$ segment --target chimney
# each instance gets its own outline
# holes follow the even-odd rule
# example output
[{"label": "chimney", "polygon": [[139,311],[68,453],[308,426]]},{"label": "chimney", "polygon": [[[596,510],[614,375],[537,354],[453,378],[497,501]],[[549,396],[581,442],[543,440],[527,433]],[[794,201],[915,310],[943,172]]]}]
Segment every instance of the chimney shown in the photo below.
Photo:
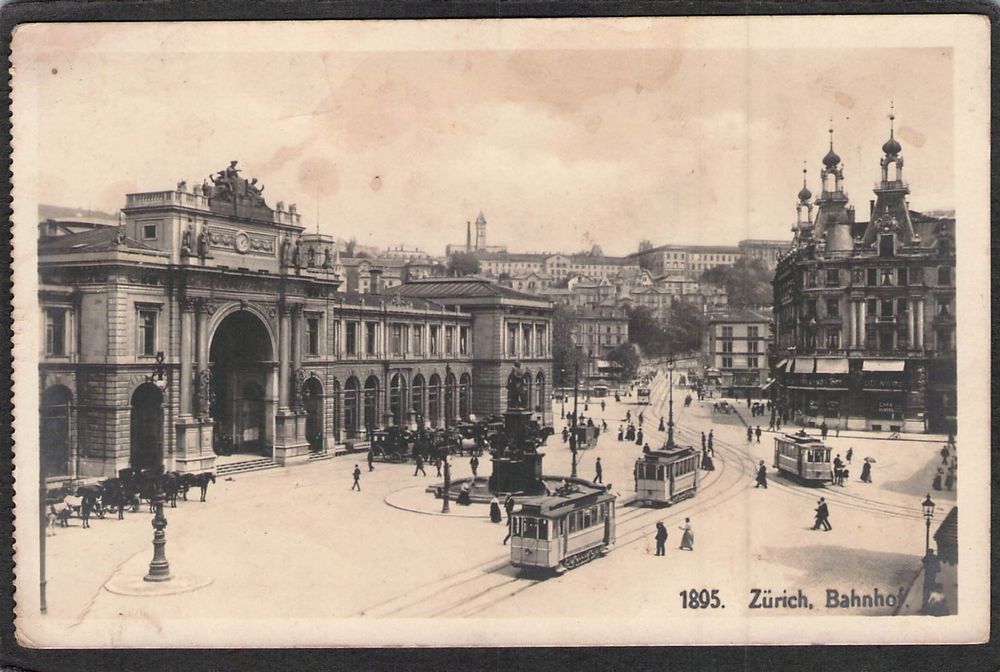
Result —
[{"label": "chimney", "polygon": [[380,294],[381,290],[381,275],[384,269],[377,267],[372,267],[369,269],[370,285],[370,293],[376,295]]}]

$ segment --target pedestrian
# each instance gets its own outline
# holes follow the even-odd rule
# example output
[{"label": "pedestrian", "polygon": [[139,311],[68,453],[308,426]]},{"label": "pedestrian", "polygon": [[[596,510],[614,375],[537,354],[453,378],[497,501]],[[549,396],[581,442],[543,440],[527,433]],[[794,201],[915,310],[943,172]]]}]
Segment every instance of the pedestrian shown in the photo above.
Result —
[{"label": "pedestrian", "polygon": [[942,457],[942,464],[947,464],[950,454],[947,444],[941,449],[940,453]]},{"label": "pedestrian", "polygon": [[644,442],[643,437],[643,431],[640,427],[637,432],[636,444],[641,446]]},{"label": "pedestrian", "polygon": [[642,411],[640,411],[638,417],[638,425],[641,427],[644,423],[644,415]]},{"label": "pedestrian", "polygon": [[755,488],[763,487],[763,488],[767,489],[767,473],[765,463],[763,460],[760,460],[756,476],[756,483]]},{"label": "pedestrian", "polygon": [[860,478],[862,482],[868,483],[872,483],[871,470],[871,463],[870,458],[865,457],[863,465],[861,476]]},{"label": "pedestrian", "polygon": [[589,410],[588,405],[586,402],[584,406],[584,411],[587,412]]},{"label": "pedestrian", "polygon": [[843,486],[843,477],[842,475],[844,462],[841,459],[839,454],[837,454],[833,462],[833,484]]},{"label": "pedestrian", "polygon": [[502,517],[500,503],[497,497],[493,496],[490,502],[490,519],[492,523],[501,523]]},{"label": "pedestrian", "polygon": [[714,454],[714,429],[710,429],[708,436],[708,449],[710,454]]},{"label": "pedestrian", "polygon": [[439,456],[435,461],[436,473],[436,477],[441,477],[441,472],[442,460]]},{"label": "pedestrian", "polygon": [[606,402],[602,400],[601,403],[601,409],[602,413],[605,412],[606,408]]},{"label": "pedestrian", "polygon": [[762,431],[760,425],[757,425],[755,432],[756,440],[757,443],[761,443],[760,442]]},{"label": "pedestrian", "polygon": [[955,480],[955,467],[951,466],[948,470],[947,474],[945,478],[945,488],[950,491],[953,489]]},{"label": "pedestrian", "polygon": [[828,426],[824,419],[820,424],[821,438],[824,442],[827,438],[828,430]]},{"label": "pedestrian", "polygon": [[473,455],[470,460],[470,466],[473,476],[473,478],[477,477],[477,472],[479,464],[479,460],[477,456]]},{"label": "pedestrian", "polygon": [[684,524],[678,527],[683,531],[680,547],[681,550],[686,550],[693,551],[693,547],[694,537],[693,528],[690,522],[690,518],[685,518]]},{"label": "pedestrian", "polygon": [[606,433],[608,431],[608,427],[606,422],[602,417],[601,426],[601,431],[602,433]]},{"label": "pedestrian", "polygon": [[768,431],[773,431],[775,428],[775,419],[772,414],[769,423]]},{"label": "pedestrian", "polygon": [[926,554],[922,561],[924,569],[923,595],[922,610],[926,614],[930,596],[937,581],[937,576],[941,569],[940,560],[933,549],[928,549]]},{"label": "pedestrian", "polygon": [[569,438],[569,431],[568,427],[564,427],[562,430],[562,439],[563,443],[567,443]]},{"label": "pedestrian", "polygon": [[374,459],[374,449],[370,449],[367,453],[367,461],[369,473],[370,472],[374,471],[374,465],[373,467]]},{"label": "pedestrian", "polygon": [[624,436],[624,429],[622,425],[620,425],[618,431],[617,440],[622,443]]},{"label": "pedestrian", "polygon": [[705,451],[707,443],[706,442],[706,436],[704,432],[701,432],[701,446],[703,451]]},{"label": "pedestrian", "polygon": [[707,449],[703,449],[702,453],[702,457],[701,468],[706,471],[714,471],[714,463],[710,454]]},{"label": "pedestrian", "polygon": [[932,488],[937,491],[940,491],[942,488],[942,480],[944,476],[944,471],[940,466],[937,470],[937,472],[932,481]]},{"label": "pedestrian", "polygon": [[663,417],[661,416],[659,420],[659,424],[658,429],[659,432],[665,431],[665,426]]},{"label": "pedestrian", "polygon": [[418,451],[416,454],[416,466],[415,471],[413,475],[416,477],[418,473],[422,473],[426,477],[426,473],[424,467],[423,459],[420,453]]},{"label": "pedestrian", "polygon": [[852,460],[853,454],[853,447],[849,447],[845,455],[846,460],[848,464],[850,464]]},{"label": "pedestrian", "polygon": [[747,428],[747,442],[750,443],[753,441],[753,430],[752,426],[748,425]]},{"label": "pedestrian", "polygon": [[651,451],[650,447],[648,443],[643,444],[642,453],[647,454],[651,452]]},{"label": "pedestrian", "polygon": [[822,526],[824,532],[832,530],[832,526],[829,521],[829,512],[827,503],[825,502],[825,498],[821,497],[818,502],[818,505],[815,511],[816,519],[814,527],[811,529],[816,530]]},{"label": "pedestrian", "polygon": [[781,429],[781,425],[782,421],[780,416],[779,415],[776,419],[775,427],[776,431],[780,431]]},{"label": "pedestrian", "polygon": [[85,496],[82,500],[80,509],[80,513],[82,521],[82,528],[90,528],[91,506],[91,500],[89,496]]},{"label": "pedestrian", "polygon": [[630,410],[627,410],[625,420],[630,423],[631,421],[631,414]]},{"label": "pedestrian", "polygon": [[356,463],[353,473],[353,480],[352,491],[356,490],[360,492],[360,479],[361,471]]},{"label": "pedestrian", "polygon": [[597,456],[595,464],[595,474],[594,483],[603,483],[602,476],[602,471],[601,458]]},{"label": "pedestrian", "polygon": [[505,498],[504,506],[507,516],[507,527],[508,529],[507,534],[503,541],[504,546],[510,538],[512,533],[512,515],[515,504],[514,498],[510,495]]},{"label": "pedestrian", "polygon": [[665,556],[665,546],[668,536],[668,532],[662,521],[658,521],[656,524],[656,533],[655,537],[656,545],[656,556]]}]

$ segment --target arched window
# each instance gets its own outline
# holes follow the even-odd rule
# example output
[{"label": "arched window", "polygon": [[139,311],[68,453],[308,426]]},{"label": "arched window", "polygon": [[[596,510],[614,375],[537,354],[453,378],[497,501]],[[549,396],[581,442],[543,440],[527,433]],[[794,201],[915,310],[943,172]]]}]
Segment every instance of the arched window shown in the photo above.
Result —
[{"label": "arched window", "polygon": [[401,374],[396,373],[392,378],[390,382],[390,411],[393,417],[393,424],[397,426],[402,426],[405,422],[406,418],[405,409],[406,384]]},{"label": "arched window", "polygon": [[538,409],[544,416],[547,403],[545,381],[545,377],[543,372],[539,371],[536,377],[535,381],[536,395],[537,401],[536,405]]},{"label": "arched window", "polygon": [[432,427],[438,427],[441,419],[441,378],[437,373],[431,375],[429,380],[428,395],[428,419]]},{"label": "arched window", "polygon": [[445,390],[444,394],[445,400],[445,411],[446,423],[454,424],[456,413],[455,403],[456,401],[456,379],[453,373],[448,373],[445,382]]},{"label": "arched window", "polygon": [[422,426],[425,420],[426,412],[426,387],[424,378],[421,374],[417,374],[412,381],[412,395],[411,406],[418,426]]},{"label": "arched window", "polygon": [[379,379],[375,376],[371,376],[365,381],[364,398],[364,428],[369,435],[379,426],[378,417]]},{"label": "arched window", "polygon": [[44,391],[40,411],[40,444],[42,477],[69,476],[71,472],[71,449],[72,405],[73,394],[68,387],[61,385],[54,385]]},{"label": "arched window", "polygon": [[335,441],[341,441],[341,413],[342,405],[340,381],[335,378],[332,385],[332,414],[331,433]]},{"label": "arched window", "polygon": [[459,412],[462,420],[469,420],[471,412],[471,376],[467,373],[463,373],[460,378],[459,399]]},{"label": "arched window", "polygon": [[352,376],[346,382],[344,392],[344,425],[347,438],[357,438],[359,434],[360,422],[360,384],[357,378]]}]

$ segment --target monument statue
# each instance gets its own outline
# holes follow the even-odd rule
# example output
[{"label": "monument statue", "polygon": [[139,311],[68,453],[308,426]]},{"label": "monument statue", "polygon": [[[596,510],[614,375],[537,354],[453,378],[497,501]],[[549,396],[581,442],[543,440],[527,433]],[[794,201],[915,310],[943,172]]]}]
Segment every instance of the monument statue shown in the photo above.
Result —
[{"label": "monument statue", "polygon": [[508,410],[527,410],[529,403],[525,376],[530,375],[521,371],[521,366],[520,362],[515,362],[514,367],[508,377],[507,385],[508,399]]},{"label": "monument statue", "polygon": [[203,229],[199,235],[198,242],[198,253],[200,257],[204,258],[209,256],[209,251],[212,240],[211,232],[206,228]]},{"label": "monument statue", "polygon": [[182,255],[186,256],[192,254],[193,234],[191,226],[189,225],[182,234],[181,251]]}]

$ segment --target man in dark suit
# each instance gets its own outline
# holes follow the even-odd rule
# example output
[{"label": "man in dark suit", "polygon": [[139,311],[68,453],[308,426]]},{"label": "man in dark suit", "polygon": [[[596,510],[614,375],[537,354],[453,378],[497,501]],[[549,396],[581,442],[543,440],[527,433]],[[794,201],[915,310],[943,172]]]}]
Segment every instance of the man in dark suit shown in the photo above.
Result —
[{"label": "man in dark suit", "polygon": [[815,523],[812,529],[817,530],[822,526],[824,531],[829,531],[833,529],[829,521],[829,510],[824,498],[821,497],[818,502],[818,506],[815,510],[816,518]]},{"label": "man in dark suit", "polygon": [[353,473],[353,484],[351,489],[359,491],[361,490],[360,485],[360,478],[361,472],[357,464],[355,466]]}]

